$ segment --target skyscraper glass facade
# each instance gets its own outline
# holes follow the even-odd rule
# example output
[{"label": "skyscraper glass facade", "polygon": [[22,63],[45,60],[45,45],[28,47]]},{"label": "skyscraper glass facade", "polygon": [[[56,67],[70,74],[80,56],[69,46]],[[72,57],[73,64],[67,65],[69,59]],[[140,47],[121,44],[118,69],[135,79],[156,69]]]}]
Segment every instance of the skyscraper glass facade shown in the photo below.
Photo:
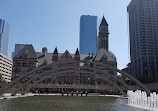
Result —
[{"label": "skyscraper glass facade", "polygon": [[15,48],[13,53],[12,51],[12,58],[14,58],[14,56],[18,54],[19,51],[22,51],[20,50],[28,44],[15,44]]},{"label": "skyscraper glass facade", "polygon": [[9,30],[9,24],[3,20],[1,18],[0,20],[0,52],[4,54],[4,55],[8,55],[8,44]]},{"label": "skyscraper glass facade", "polygon": [[96,54],[97,50],[97,39],[98,27],[99,25],[97,24],[100,24],[98,19],[97,16],[83,15],[82,15],[80,19],[80,41],[79,45],[80,53],[83,54],[87,54],[91,53]]}]

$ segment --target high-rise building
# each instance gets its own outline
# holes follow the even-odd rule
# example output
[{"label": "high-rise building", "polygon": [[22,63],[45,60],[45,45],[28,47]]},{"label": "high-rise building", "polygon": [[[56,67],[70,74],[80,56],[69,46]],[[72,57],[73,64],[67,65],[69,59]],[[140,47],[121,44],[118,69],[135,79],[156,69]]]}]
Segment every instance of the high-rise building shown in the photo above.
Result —
[{"label": "high-rise building", "polygon": [[26,46],[26,44],[15,44],[15,48],[13,53],[12,51],[12,58],[14,58],[14,56],[18,54],[19,51],[22,51],[20,50]]},{"label": "high-rise building", "polygon": [[9,82],[7,83],[11,82],[12,71],[12,67],[13,63],[12,59],[11,59],[0,52],[0,74],[2,74],[2,76],[6,82]]},{"label": "high-rise building", "polygon": [[97,31],[99,25],[97,24],[101,24],[99,22],[99,20],[97,16],[83,15],[82,15],[80,19],[80,40],[79,49],[81,54],[87,54],[91,53],[96,54],[97,50],[97,33],[98,29]]},{"label": "high-rise building", "polygon": [[130,70],[131,75],[138,77],[142,77],[145,76],[154,78],[158,80],[158,0],[132,0],[128,6],[127,9],[129,20],[129,25],[130,45],[130,52],[131,62],[130,66],[131,72]]},{"label": "high-rise building", "polygon": [[1,19],[0,20],[0,52],[4,54],[4,55],[8,55],[8,43],[9,29],[9,24],[5,21]]}]

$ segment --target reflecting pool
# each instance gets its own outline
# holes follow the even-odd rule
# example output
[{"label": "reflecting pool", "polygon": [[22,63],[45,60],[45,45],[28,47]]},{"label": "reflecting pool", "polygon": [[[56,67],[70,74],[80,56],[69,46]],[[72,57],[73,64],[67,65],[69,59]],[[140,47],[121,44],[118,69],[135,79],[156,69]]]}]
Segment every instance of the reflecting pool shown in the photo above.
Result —
[{"label": "reflecting pool", "polygon": [[21,98],[11,99],[0,100],[0,111],[148,111],[146,110],[140,109],[128,106],[127,103],[127,99],[117,98],[112,97],[96,96],[90,96],[86,97],[76,96],[71,97],[71,96],[49,96],[35,96],[33,97],[25,97]]}]

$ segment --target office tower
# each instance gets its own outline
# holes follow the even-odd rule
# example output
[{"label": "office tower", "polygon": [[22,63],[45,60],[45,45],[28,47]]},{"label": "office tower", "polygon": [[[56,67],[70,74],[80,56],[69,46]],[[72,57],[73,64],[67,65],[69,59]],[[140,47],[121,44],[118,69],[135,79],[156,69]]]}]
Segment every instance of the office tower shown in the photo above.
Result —
[{"label": "office tower", "polygon": [[96,54],[97,50],[97,37],[98,21],[99,21],[97,17],[98,16],[82,15],[80,19],[80,40],[79,49],[81,54],[87,54],[91,53]]},{"label": "office tower", "polygon": [[157,79],[158,81],[158,0],[132,0],[128,6],[127,9],[129,20],[129,31],[130,41],[130,45],[131,69],[131,74],[137,77],[141,77],[145,76],[147,77],[151,77],[156,80]]},{"label": "office tower", "polygon": [[8,42],[9,30],[9,26],[7,22],[1,19],[0,20],[0,52],[4,54],[4,55],[8,55]]},{"label": "office tower", "polygon": [[10,83],[11,82],[12,68],[13,63],[12,59],[11,59],[3,54],[3,53],[0,52],[0,74],[2,74],[2,76],[6,82]]},{"label": "office tower", "polygon": [[15,44],[15,48],[13,53],[12,51],[12,58],[14,58],[14,56],[18,54],[18,53],[22,48],[26,46],[26,44]]}]

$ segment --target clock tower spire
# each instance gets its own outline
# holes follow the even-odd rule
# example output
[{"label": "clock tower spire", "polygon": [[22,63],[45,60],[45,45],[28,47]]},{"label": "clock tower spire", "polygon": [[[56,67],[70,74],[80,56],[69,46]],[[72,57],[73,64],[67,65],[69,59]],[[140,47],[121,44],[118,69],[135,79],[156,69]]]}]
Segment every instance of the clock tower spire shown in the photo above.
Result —
[{"label": "clock tower spire", "polygon": [[99,31],[98,42],[98,50],[102,48],[106,49],[108,51],[109,50],[108,47],[108,41],[109,35],[108,28],[108,24],[105,18],[104,19],[104,15],[101,22],[101,23],[99,27]]}]

